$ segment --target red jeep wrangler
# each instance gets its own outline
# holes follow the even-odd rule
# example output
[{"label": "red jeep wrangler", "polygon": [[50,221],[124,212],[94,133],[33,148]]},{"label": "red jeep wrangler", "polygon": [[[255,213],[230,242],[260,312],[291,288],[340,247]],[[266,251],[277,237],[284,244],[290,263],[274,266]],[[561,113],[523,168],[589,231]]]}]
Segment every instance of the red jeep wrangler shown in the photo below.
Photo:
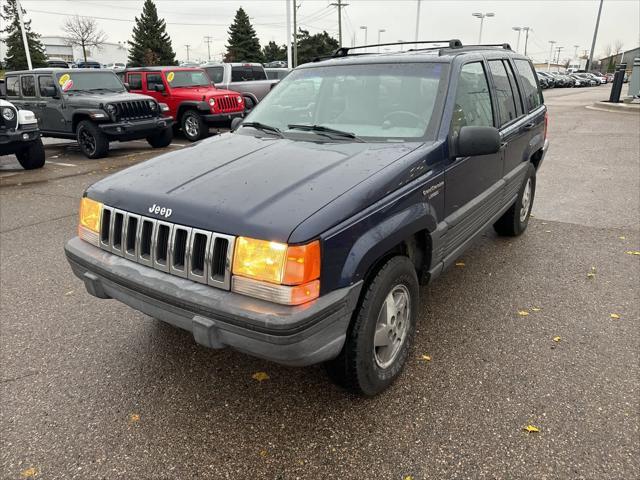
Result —
[{"label": "red jeep wrangler", "polygon": [[124,73],[124,79],[130,91],[148,95],[169,106],[169,111],[165,113],[176,120],[176,127],[181,128],[186,138],[191,141],[196,141],[206,136],[209,126],[227,126],[234,117],[244,117],[244,102],[242,96],[235,92],[218,89],[212,84],[205,70],[194,68],[168,67],[142,67],[127,69]]}]

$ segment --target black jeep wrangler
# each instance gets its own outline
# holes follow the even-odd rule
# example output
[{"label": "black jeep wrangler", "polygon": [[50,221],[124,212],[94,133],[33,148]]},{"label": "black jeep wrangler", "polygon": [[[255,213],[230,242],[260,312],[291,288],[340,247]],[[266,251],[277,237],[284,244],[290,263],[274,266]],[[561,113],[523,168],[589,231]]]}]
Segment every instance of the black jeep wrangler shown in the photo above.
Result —
[{"label": "black jeep wrangler", "polygon": [[120,79],[111,70],[37,69],[38,70],[9,72],[6,76],[6,98],[19,108],[34,111],[43,136],[76,139],[84,155],[90,158],[99,158],[107,155],[110,141],[123,141],[146,138],[153,148],[166,147],[172,140],[172,119],[163,116],[166,106],[147,96],[128,93]]},{"label": "black jeep wrangler", "polygon": [[100,298],[114,298],[156,318],[192,332],[196,342],[215,348],[229,347],[284,364],[301,366],[325,361],[330,376],[343,387],[371,396],[383,390],[398,376],[408,356],[420,314],[419,285],[437,278],[489,226],[502,235],[519,236],[527,227],[535,193],[536,175],[547,150],[545,105],[531,62],[505,45],[463,47],[459,40],[450,40],[448,46],[381,54],[358,54],[341,47],[333,57],[299,66],[277,86],[233,132],[213,137],[188,149],[172,152],[103,179],[87,189],[80,203],[79,236],[67,242],[66,253],[74,273],[83,280],[89,293]]},{"label": "black jeep wrangler", "polygon": [[26,110],[18,110],[10,103],[0,98],[0,155],[7,155],[14,154],[22,167],[27,170],[41,168],[45,163],[45,151],[40,136],[37,120],[33,112]]}]

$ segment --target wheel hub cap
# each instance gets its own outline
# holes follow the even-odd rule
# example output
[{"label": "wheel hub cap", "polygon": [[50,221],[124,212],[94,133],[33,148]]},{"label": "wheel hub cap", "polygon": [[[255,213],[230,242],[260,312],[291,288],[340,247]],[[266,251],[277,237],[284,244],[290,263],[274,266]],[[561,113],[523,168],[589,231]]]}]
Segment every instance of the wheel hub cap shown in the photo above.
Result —
[{"label": "wheel hub cap", "polygon": [[185,129],[187,133],[189,136],[194,137],[198,135],[198,125],[196,119],[190,117],[186,119],[185,124]]},{"label": "wheel hub cap", "polygon": [[520,212],[520,221],[523,222],[525,221],[528,215],[531,204],[531,195],[532,191],[531,184],[531,179],[528,179],[524,190],[521,203],[522,205]]},{"label": "wheel hub cap", "polygon": [[377,319],[374,340],[374,355],[377,365],[381,368],[387,368],[394,362],[405,342],[407,333],[409,328],[410,310],[410,295],[406,286],[399,284],[392,288],[382,305]]}]

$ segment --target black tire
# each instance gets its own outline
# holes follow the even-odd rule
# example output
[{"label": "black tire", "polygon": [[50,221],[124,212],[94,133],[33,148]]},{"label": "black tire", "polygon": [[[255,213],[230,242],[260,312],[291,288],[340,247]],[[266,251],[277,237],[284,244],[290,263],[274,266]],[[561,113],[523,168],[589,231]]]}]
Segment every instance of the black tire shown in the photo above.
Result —
[{"label": "black tire", "polygon": [[154,148],[163,148],[168,146],[172,141],[173,137],[173,133],[172,129],[167,127],[161,131],[153,135],[146,138],[147,142]]},{"label": "black tire", "polygon": [[100,158],[107,155],[109,148],[109,141],[106,135],[98,129],[98,127],[92,122],[88,120],[83,120],[78,125],[76,132],[77,141],[82,152],[87,158],[94,159]]},{"label": "black tire", "polygon": [[[533,164],[529,163],[526,175],[520,188],[517,199],[513,205],[508,209],[498,221],[494,223],[494,229],[499,235],[506,236],[517,236],[523,233],[526,229],[530,218],[530,214],[533,204],[535,196],[536,178],[536,171]],[[521,219],[521,215],[523,212],[523,199],[528,182],[530,182],[530,189],[528,205],[526,209],[526,215]]]},{"label": "black tire", "polygon": [[249,112],[254,108],[256,104],[253,99],[254,98],[248,97],[243,97],[244,102],[244,106],[245,114]]},{"label": "black tire", "polygon": [[16,153],[17,160],[25,170],[37,169],[43,167],[45,163],[45,151],[41,139],[37,139]]},{"label": "black tire", "polygon": [[186,139],[193,142],[197,141],[205,137],[208,133],[208,129],[198,112],[194,110],[187,110],[181,117],[180,123],[182,131]]},{"label": "black tire", "polygon": [[[419,304],[419,286],[415,267],[407,257],[397,256],[386,262],[361,294],[361,298],[348,329],[344,346],[339,356],[325,364],[328,375],[337,384],[354,393],[369,396],[373,396],[388,388],[399,375],[408,356],[415,332],[417,315]],[[379,316],[388,296],[395,292],[399,287],[408,293],[407,305],[408,309],[404,318],[406,325],[403,338],[398,344],[397,353],[389,359],[390,365],[380,365],[378,356],[380,352],[374,344]],[[387,325],[382,330],[387,335]],[[396,320],[396,325],[403,324]],[[392,338],[389,334],[388,340]]]}]

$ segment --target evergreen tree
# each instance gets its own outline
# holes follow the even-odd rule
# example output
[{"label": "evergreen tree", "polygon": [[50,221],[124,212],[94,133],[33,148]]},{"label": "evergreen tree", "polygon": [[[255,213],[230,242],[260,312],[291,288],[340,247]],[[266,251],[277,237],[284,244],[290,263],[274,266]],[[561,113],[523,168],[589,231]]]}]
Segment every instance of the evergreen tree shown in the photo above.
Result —
[{"label": "evergreen tree", "polygon": [[[16,0],[7,0],[0,15],[3,20],[1,23],[7,26],[1,31],[6,35],[6,55],[4,66],[9,71],[14,70],[27,69],[28,65],[19,22]],[[47,58],[45,53],[45,49],[39,39],[39,35],[31,31],[30,21],[25,21],[24,24],[33,68],[45,67]],[[26,14],[26,10],[22,9],[23,20]]]},{"label": "evergreen tree", "polygon": [[310,35],[308,31],[301,29],[300,28],[297,36],[298,50],[298,64],[300,65],[304,63],[310,62],[315,58],[329,55],[339,48],[339,44],[337,40],[332,37],[325,31],[321,33],[313,35]]},{"label": "evergreen tree", "polygon": [[228,31],[229,36],[226,55],[224,60],[227,62],[263,62],[263,56],[258,38],[248,16],[244,10],[240,7],[237,11],[233,22]]},{"label": "evergreen tree", "polygon": [[132,40],[127,41],[130,45],[128,62],[130,66],[171,65],[176,65],[175,54],[172,48],[171,40],[166,31],[166,24],[164,19],[159,19],[156,7],[152,0],[145,0],[140,18],[135,17],[135,25],[133,29]]},{"label": "evergreen tree", "polygon": [[264,62],[283,61],[287,61],[287,53],[285,45],[281,46],[277,45],[274,41],[270,41],[263,49],[262,51],[264,59]]}]

